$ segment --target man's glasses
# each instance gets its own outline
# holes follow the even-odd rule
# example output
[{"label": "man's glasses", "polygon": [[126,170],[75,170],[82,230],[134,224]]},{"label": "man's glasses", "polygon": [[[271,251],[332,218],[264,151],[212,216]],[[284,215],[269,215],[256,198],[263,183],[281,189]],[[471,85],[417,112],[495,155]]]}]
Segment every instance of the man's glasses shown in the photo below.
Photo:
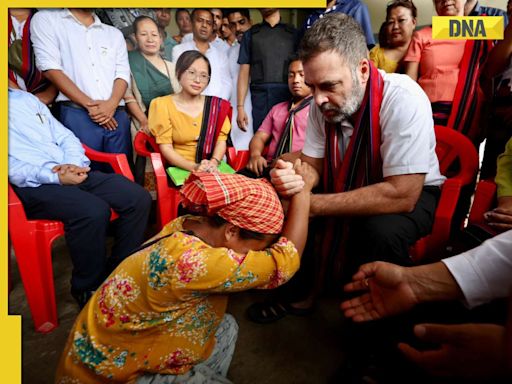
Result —
[{"label": "man's glasses", "polygon": [[198,78],[201,83],[208,83],[210,78],[210,76],[204,73],[197,73],[196,71],[192,70],[186,70],[185,72],[186,74],[188,79],[194,81]]}]

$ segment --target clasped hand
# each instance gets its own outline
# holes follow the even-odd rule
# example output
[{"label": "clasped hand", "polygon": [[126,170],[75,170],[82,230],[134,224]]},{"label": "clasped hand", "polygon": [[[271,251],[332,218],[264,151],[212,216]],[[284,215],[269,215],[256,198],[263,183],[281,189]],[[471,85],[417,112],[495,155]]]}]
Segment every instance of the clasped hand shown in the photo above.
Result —
[{"label": "clasped hand", "polygon": [[53,167],[51,172],[58,173],[59,180],[62,185],[76,185],[82,183],[88,176],[88,172],[90,171],[90,167],[81,167],[71,164],[61,164]]},{"label": "clasped hand", "polygon": [[94,100],[86,104],[89,115],[92,120],[98,124],[103,126],[106,130],[114,130],[117,128],[118,124],[114,116],[117,106],[112,103],[111,100]]},{"label": "clasped hand", "polygon": [[278,194],[282,197],[290,197],[302,191],[305,187],[310,191],[315,186],[318,181],[318,175],[316,171],[313,167],[299,159],[296,160],[294,164],[280,159],[276,163],[275,167],[270,171],[271,181]]}]

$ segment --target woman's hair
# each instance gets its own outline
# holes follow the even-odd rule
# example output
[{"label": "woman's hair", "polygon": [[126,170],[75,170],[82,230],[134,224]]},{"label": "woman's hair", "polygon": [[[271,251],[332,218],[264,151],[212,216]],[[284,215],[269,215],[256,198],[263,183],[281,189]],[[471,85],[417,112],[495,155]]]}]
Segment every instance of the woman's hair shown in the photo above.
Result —
[{"label": "woman's hair", "polygon": [[413,18],[416,19],[417,15],[417,9],[412,0],[396,0],[389,3],[388,4],[386,10],[386,20],[388,19],[392,10],[398,7],[403,7],[409,9]]},{"label": "woman's hair", "polygon": [[207,57],[200,52],[194,50],[190,50],[184,52],[179,58],[176,63],[175,72],[176,70],[176,76],[179,81],[184,72],[198,59],[203,59],[207,63],[208,71],[208,75],[211,76],[211,68],[210,63]]},{"label": "woman's hair", "polygon": [[145,20],[148,20],[154,23],[158,30],[158,25],[156,21],[152,18],[148,16],[144,15],[142,15],[135,18],[132,24],[133,32],[136,34],[140,23]]},{"label": "woman's hair", "polygon": [[387,48],[389,47],[387,33],[387,21],[386,21],[382,23],[379,29],[378,38],[379,46],[382,48]]},{"label": "woman's hair", "polygon": [[[245,229],[239,227],[239,232],[241,239],[246,240],[263,240],[267,239],[271,236],[277,237],[278,235],[265,234]],[[218,215],[210,216],[208,218],[211,225],[217,228],[229,222]]]}]

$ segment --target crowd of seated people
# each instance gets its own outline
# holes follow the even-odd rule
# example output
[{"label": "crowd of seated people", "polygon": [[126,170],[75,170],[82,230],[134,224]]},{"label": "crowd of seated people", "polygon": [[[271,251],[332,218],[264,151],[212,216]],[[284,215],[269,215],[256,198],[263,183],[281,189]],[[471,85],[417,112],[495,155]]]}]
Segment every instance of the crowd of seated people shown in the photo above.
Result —
[{"label": "crowd of seated people", "polygon": [[[505,38],[501,41],[432,40],[431,27],[417,28],[418,11],[412,0],[390,1],[375,48],[367,5],[361,0],[334,0],[309,15],[299,29],[282,22],[279,8],[260,9],[262,23],[253,23],[248,9],[177,9],[144,9],[9,9],[9,180],[30,218],[62,220],[73,266],[70,292],[82,309],[71,331],[59,365],[56,382],[225,383],[237,336],[237,321],[225,313],[228,293],[255,288],[281,288],[264,302],[253,303],[246,312],[253,322],[270,323],[289,315],[310,315],[322,291],[347,284],[343,311],[352,320],[347,341],[348,363],[340,369],[339,382],[426,382],[435,376],[455,376],[464,379],[498,380],[512,377],[512,357],[505,352],[512,344],[502,316],[484,315],[486,325],[475,325],[473,312],[467,309],[427,316],[412,309],[425,301],[462,300],[470,307],[509,295],[511,287],[512,223],[511,195],[512,49],[512,0],[504,11],[463,0],[432,0],[437,16],[492,15],[504,17]],[[463,133],[477,146],[488,135],[482,178],[497,178],[498,206],[485,214],[492,238],[479,247],[435,264],[416,266],[409,248],[431,232],[444,181],[437,158],[434,124]],[[167,165],[192,172],[179,192],[184,211],[193,214],[175,218],[150,240],[145,239],[151,207],[150,192],[156,200],[152,162],[133,153],[133,141],[139,130],[154,138]],[[136,177],[134,182],[112,173],[110,168],[89,161],[81,144],[102,152],[125,154]],[[218,173],[229,146],[249,153],[246,168],[233,175]],[[484,360],[470,357],[479,345],[488,352]],[[106,237],[112,232],[116,240],[108,258]],[[173,37],[167,30],[173,19],[180,32]],[[466,324],[446,326],[440,323],[456,320]],[[373,370],[375,356],[385,367]],[[419,347],[415,340],[430,343]],[[111,224],[111,211],[118,216]]]}]

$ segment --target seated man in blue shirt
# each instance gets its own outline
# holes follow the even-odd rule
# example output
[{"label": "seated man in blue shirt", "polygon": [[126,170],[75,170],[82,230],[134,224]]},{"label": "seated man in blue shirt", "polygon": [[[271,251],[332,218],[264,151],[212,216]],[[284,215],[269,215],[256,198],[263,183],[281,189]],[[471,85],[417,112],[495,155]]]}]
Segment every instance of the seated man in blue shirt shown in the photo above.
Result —
[{"label": "seated man in blue shirt", "polygon": [[[24,206],[28,218],[58,220],[64,222],[65,234],[73,265],[71,284],[71,293],[80,306],[84,305],[93,292],[116,266],[143,242],[152,197],[143,188],[120,175],[89,171],[90,160],[85,156],[83,147],[75,135],[52,116],[48,108],[31,94],[20,90],[9,89],[9,180]],[[110,258],[106,257],[106,237],[112,209],[120,216],[113,223],[115,240]]]}]

